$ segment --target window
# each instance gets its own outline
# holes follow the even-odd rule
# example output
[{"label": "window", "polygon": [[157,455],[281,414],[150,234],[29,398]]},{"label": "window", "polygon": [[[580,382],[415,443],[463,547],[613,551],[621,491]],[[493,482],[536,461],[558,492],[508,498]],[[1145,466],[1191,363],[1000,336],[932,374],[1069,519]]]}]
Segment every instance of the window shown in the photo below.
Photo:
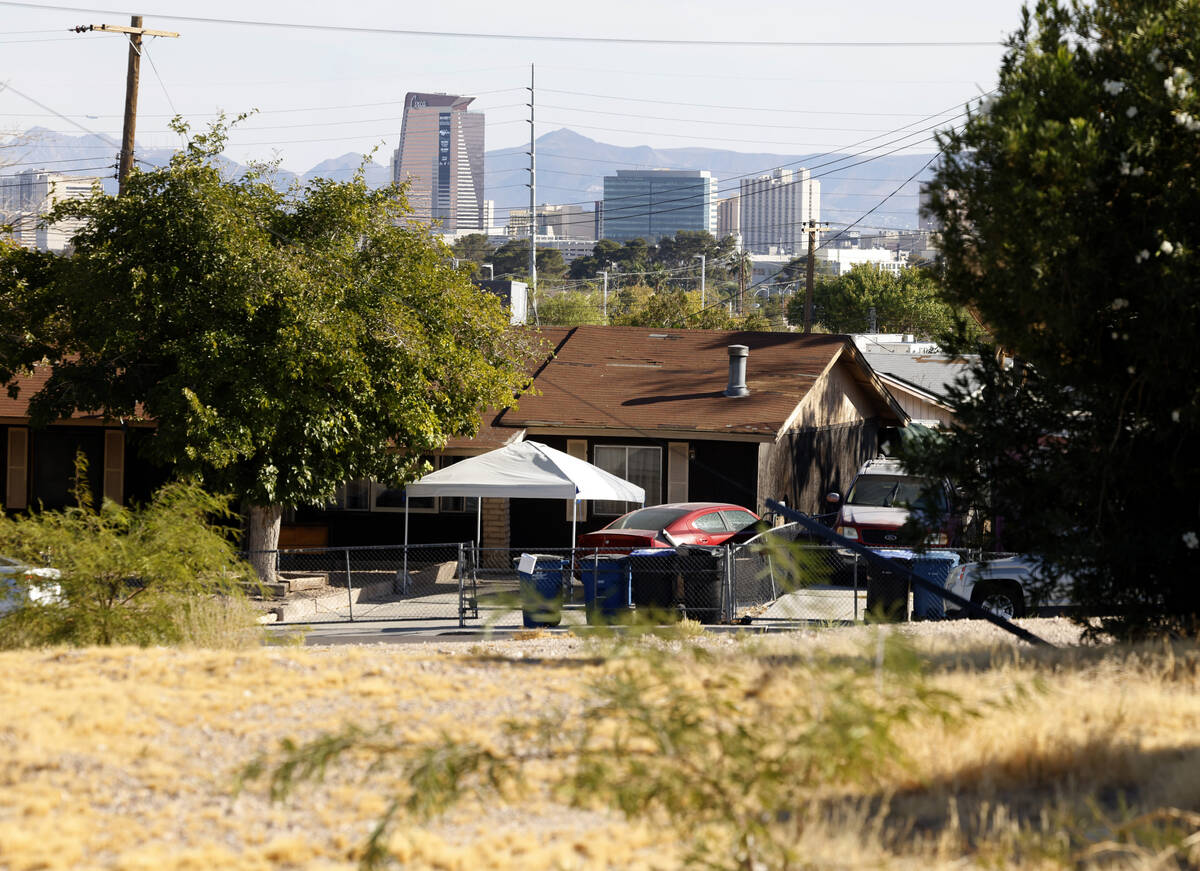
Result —
[{"label": "window", "polygon": [[758,522],[757,518],[750,512],[743,510],[735,510],[729,509],[721,512],[724,519],[730,530],[737,532],[753,525]]},{"label": "window", "polygon": [[[406,496],[404,488],[391,487],[369,479],[358,479],[346,483],[339,487],[334,496],[326,506],[326,510],[337,511],[401,512],[405,510]],[[477,497],[414,497],[407,500],[410,513],[475,513],[477,509]],[[466,458],[462,457],[425,457],[436,468],[444,468]]]},{"label": "window", "polygon": [[[661,449],[657,447],[602,445],[595,445],[595,464],[602,469],[642,487],[645,491],[645,500],[648,505],[658,504],[661,497],[662,464]],[[635,507],[632,503],[599,500],[593,503],[594,513],[598,515],[620,515]]]},{"label": "window", "polygon": [[697,517],[692,524],[699,530],[706,532],[724,532],[728,531],[720,512],[714,512]]}]

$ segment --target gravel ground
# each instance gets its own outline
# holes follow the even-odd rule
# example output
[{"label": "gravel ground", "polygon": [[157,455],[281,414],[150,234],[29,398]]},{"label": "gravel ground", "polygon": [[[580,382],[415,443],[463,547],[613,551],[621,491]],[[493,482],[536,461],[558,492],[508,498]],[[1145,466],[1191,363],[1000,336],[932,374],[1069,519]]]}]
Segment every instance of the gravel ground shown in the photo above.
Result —
[{"label": "gravel ground", "polygon": [[[549,630],[544,632],[506,634],[484,640],[433,640],[394,645],[413,655],[425,656],[431,653],[450,655],[485,652],[515,658],[527,657],[548,658],[580,655],[581,646],[590,642],[568,630]],[[827,626],[768,632],[753,628],[743,631],[708,631],[703,643],[718,648],[749,642],[803,646],[809,643],[827,650],[832,645],[861,645],[876,637],[882,627],[861,625],[850,626]],[[935,644],[1029,647],[1028,643],[986,621],[962,619],[894,624],[888,628],[914,640],[918,645]],[[1050,644],[1059,647],[1077,646],[1083,644],[1081,627],[1066,617],[1018,619],[1015,623]],[[323,645],[316,641],[308,645],[316,648],[341,646],[372,647],[386,642],[364,642],[348,645],[342,643]],[[679,644],[659,637],[655,642],[664,645]]]}]

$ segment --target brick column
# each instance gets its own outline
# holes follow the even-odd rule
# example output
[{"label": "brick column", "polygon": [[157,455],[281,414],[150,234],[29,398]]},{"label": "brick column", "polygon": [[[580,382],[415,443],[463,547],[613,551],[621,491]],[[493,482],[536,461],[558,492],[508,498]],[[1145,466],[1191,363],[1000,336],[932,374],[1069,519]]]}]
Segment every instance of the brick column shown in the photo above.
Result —
[{"label": "brick column", "polygon": [[489,567],[511,567],[507,552],[486,550],[492,548],[501,548],[506,549],[510,547],[510,529],[509,498],[483,498],[482,502],[481,533],[481,546],[485,549],[484,560]]}]

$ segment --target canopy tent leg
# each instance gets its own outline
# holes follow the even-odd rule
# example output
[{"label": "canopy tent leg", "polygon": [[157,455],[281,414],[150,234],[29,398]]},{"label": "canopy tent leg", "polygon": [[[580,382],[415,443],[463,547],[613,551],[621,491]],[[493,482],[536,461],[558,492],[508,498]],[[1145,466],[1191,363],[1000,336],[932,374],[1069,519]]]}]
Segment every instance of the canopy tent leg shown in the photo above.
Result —
[{"label": "canopy tent leg", "polygon": [[405,498],[404,525],[404,540],[403,565],[401,583],[401,593],[407,595],[409,587],[409,575],[407,569],[409,541],[409,501],[406,493]]}]

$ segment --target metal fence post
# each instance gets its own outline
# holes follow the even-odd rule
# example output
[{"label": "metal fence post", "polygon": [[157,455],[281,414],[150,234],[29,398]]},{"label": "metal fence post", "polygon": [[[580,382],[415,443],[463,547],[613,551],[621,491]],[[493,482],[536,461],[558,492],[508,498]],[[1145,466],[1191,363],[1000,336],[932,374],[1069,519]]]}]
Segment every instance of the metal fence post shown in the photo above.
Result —
[{"label": "metal fence post", "polygon": [[724,620],[728,623],[734,623],[735,604],[733,596],[734,554],[734,547],[728,543],[725,547],[725,568],[724,577],[725,597]]},{"label": "metal fence post", "polygon": [[853,622],[857,623],[858,619],[858,554],[853,554],[853,566],[852,570],[853,578]]},{"label": "metal fence post", "polygon": [[353,603],[353,589],[350,565],[350,557],[349,548],[344,549],[346,581],[347,581],[349,617],[350,622],[354,622]]},{"label": "metal fence post", "polygon": [[463,544],[458,542],[457,570],[459,593],[459,628],[465,628],[466,622],[465,590],[464,551]]}]

